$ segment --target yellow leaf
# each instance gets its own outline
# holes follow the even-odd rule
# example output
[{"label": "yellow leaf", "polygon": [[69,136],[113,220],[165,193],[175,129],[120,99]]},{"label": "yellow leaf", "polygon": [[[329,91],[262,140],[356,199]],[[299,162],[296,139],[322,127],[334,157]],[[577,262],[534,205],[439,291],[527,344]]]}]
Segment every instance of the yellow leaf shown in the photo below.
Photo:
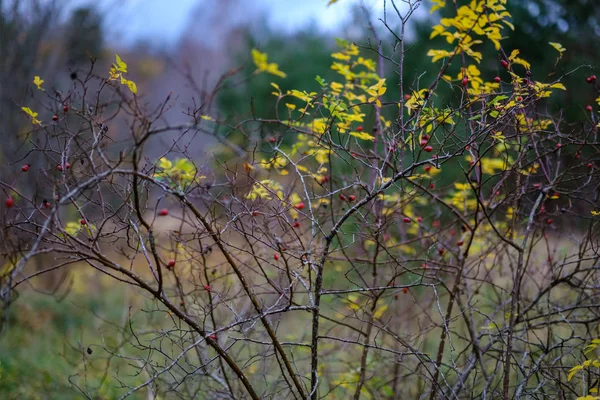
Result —
[{"label": "yellow leaf", "polygon": [[350,132],[350,135],[358,138],[362,140],[367,140],[374,141],[375,137],[365,132]]},{"label": "yellow leaf", "polygon": [[256,49],[252,49],[251,52],[252,57],[255,64],[258,72],[266,72],[284,78],[288,75],[278,69],[278,65],[275,63],[268,63],[268,58],[266,53],[262,53]]},{"label": "yellow leaf", "polygon": [[521,52],[517,49],[514,49],[511,53],[509,57],[508,58],[509,61],[513,61],[520,53]]},{"label": "yellow leaf", "polygon": [[432,13],[439,9],[444,8],[446,4],[446,0],[432,0],[433,5],[431,6],[430,13]]},{"label": "yellow leaf", "polygon": [[550,84],[549,88],[554,88],[563,90],[567,90],[565,86],[561,83],[555,83],[551,85]]},{"label": "yellow leaf", "polygon": [[578,365],[576,366],[575,366],[570,370],[568,375],[567,380],[570,381],[575,374],[579,371],[583,369],[583,366],[579,365]]},{"label": "yellow leaf", "polygon": [[34,124],[36,124],[41,125],[41,121],[36,118],[38,115],[38,113],[31,110],[30,108],[26,107],[21,107],[22,110],[31,117],[33,125]]},{"label": "yellow leaf", "polygon": [[549,42],[550,45],[554,48],[562,55],[562,53],[566,51],[566,47],[565,49],[560,43],[554,42]]},{"label": "yellow leaf", "polygon": [[122,60],[118,54],[115,54],[116,62],[115,66],[116,70],[123,73],[127,73],[127,64],[124,62]]},{"label": "yellow leaf", "polygon": [[158,165],[161,169],[168,170],[172,168],[173,167],[172,163],[168,159],[163,157],[163,158],[160,159]]},{"label": "yellow leaf", "polygon": [[82,226],[80,223],[74,222],[68,222],[64,229],[69,235],[75,235],[80,230]]},{"label": "yellow leaf", "polygon": [[126,78],[121,78],[121,83],[127,86],[132,93],[135,94],[137,93],[137,87],[135,83],[133,81],[125,79]]},{"label": "yellow leaf", "polygon": [[388,307],[387,305],[383,305],[379,307],[378,307],[373,315],[374,319],[380,319]]},{"label": "yellow leaf", "polygon": [[38,89],[43,91],[42,84],[45,82],[39,76],[35,76],[33,82],[37,87]]}]

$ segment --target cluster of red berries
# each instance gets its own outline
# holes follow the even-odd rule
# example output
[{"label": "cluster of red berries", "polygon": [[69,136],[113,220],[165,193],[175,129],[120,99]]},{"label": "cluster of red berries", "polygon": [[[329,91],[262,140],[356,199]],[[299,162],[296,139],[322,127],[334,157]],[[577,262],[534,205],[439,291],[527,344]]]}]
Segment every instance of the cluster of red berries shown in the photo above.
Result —
[{"label": "cluster of red berries", "polygon": [[343,194],[340,194],[339,197],[341,201],[347,202],[351,202],[355,201],[356,197],[353,195],[348,196],[348,197]]},{"label": "cluster of red berries", "polygon": [[429,139],[430,141],[430,136],[425,134],[426,135],[423,135],[420,141],[420,144],[426,152],[431,152],[433,149],[433,147],[429,145],[428,146]]},{"label": "cluster of red berries", "polygon": [[[68,162],[66,162],[65,165],[66,169],[70,169],[71,168],[71,164]],[[63,170],[63,165],[58,165],[57,168],[57,170],[62,172]]]}]

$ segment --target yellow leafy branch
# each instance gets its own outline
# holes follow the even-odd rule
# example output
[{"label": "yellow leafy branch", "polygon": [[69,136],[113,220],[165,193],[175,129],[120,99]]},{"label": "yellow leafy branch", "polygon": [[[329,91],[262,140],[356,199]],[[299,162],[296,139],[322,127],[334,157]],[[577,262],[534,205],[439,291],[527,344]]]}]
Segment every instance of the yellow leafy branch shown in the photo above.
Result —
[{"label": "yellow leafy branch", "polygon": [[116,80],[120,80],[120,84],[127,86],[132,93],[135,94],[137,93],[137,85],[132,81],[125,78],[123,74],[127,73],[127,64],[124,62],[122,60],[118,54],[115,55],[116,62],[112,66],[109,73],[109,81]]},{"label": "yellow leafy branch", "polygon": [[21,107],[22,111],[23,111],[28,115],[30,116],[33,124],[35,124],[42,125],[41,121],[37,119],[38,113],[33,111],[28,107]]},{"label": "yellow leafy branch", "polygon": [[256,72],[260,73],[261,72],[265,72],[284,78],[288,76],[278,68],[278,64],[274,63],[269,63],[267,54],[261,52],[256,49],[252,49],[251,53],[254,62],[257,68]]}]

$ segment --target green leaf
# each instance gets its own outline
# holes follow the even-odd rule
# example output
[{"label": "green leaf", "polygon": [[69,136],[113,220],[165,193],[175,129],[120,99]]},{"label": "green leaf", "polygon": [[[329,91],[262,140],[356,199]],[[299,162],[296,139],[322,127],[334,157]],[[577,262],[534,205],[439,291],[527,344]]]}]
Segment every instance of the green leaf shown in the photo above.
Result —
[{"label": "green leaf", "polygon": [[508,98],[508,96],[504,95],[498,95],[488,104],[491,105],[492,105],[500,101]]}]

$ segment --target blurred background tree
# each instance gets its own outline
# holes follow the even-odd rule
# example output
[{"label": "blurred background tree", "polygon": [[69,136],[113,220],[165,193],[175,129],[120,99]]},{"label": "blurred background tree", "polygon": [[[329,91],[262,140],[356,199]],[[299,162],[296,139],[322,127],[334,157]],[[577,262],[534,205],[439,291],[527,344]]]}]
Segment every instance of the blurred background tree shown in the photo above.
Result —
[{"label": "blurred background tree", "polygon": [[85,67],[89,62],[90,58],[99,58],[102,54],[104,36],[102,28],[102,20],[98,12],[90,7],[82,7],[74,10],[66,26],[66,31],[68,58],[68,63],[71,68],[82,66]]}]

